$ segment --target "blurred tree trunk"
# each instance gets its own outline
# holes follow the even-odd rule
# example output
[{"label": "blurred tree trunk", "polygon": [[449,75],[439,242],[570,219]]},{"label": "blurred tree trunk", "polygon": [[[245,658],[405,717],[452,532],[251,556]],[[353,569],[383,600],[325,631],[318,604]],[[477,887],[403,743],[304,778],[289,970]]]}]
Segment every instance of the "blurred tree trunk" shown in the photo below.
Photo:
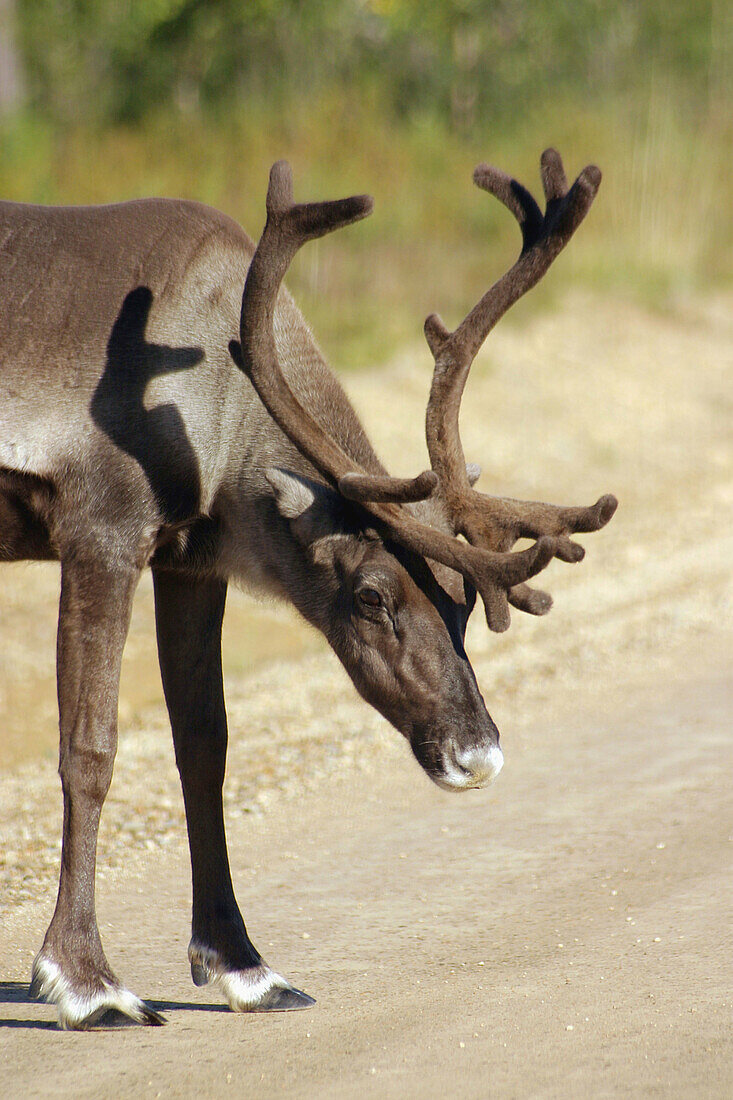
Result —
[{"label": "blurred tree trunk", "polygon": [[15,0],[0,0],[0,117],[8,115],[22,105],[24,94],[23,69],[20,55],[16,43],[16,25]]}]

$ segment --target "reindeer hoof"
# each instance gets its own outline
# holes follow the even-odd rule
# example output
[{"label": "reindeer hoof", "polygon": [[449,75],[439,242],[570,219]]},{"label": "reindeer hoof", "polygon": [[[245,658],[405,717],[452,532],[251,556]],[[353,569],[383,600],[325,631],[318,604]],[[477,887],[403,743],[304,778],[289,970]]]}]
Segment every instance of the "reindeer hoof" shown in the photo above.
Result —
[{"label": "reindeer hoof", "polygon": [[219,985],[232,1011],[243,1012],[284,1011],[307,1008],[316,1003],[313,998],[292,986],[289,982],[261,961],[259,965],[237,970],[228,969],[217,951],[207,947],[193,939],[188,949],[193,981],[198,987],[213,982]]},{"label": "reindeer hoof", "polygon": [[231,972],[218,979],[220,986],[230,1008],[233,1012],[258,1012],[299,1010],[310,1007],[316,1003],[312,997],[290,985],[284,978],[265,967],[265,974],[253,983],[247,972]]},{"label": "reindeer hoof", "polygon": [[258,1012],[269,1011],[288,1011],[305,1009],[311,1007],[316,1003],[314,998],[292,986],[285,987],[272,987],[253,1010]]},{"label": "reindeer hoof", "polygon": [[246,1012],[284,1011],[307,1008],[315,1004],[315,1000],[294,987],[284,978],[263,964],[251,970],[227,972],[219,976],[217,980],[232,1011]]},{"label": "reindeer hoof", "polygon": [[[123,1009],[116,1007],[102,1007],[98,1009],[79,1023],[72,1025],[78,1030],[88,1030],[92,1028],[109,1029],[141,1025],[156,1026],[162,1026],[167,1022],[163,1016],[135,997],[135,1004],[131,1012],[127,1007]],[[126,989],[121,991],[129,997],[133,997]]]},{"label": "reindeer hoof", "polygon": [[40,954],[34,962],[32,978],[29,990],[29,996],[57,1005],[58,1026],[64,1030],[88,1030],[92,1028],[106,1028],[137,1025],[149,1025],[158,1026],[166,1023],[165,1018],[155,1011],[124,987],[101,979],[95,988],[77,989],[63,973],[58,964]]}]

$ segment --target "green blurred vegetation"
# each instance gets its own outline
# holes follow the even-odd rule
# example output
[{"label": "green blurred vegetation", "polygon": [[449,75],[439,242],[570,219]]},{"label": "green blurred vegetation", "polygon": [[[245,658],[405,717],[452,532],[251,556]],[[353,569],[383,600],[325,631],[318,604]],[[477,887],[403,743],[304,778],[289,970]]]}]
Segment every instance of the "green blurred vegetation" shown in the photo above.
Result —
[{"label": "green blurred vegetation", "polygon": [[269,163],[284,155],[293,163],[298,197],[319,199],[369,189],[378,201],[373,217],[358,227],[308,247],[296,261],[289,282],[335,365],[365,363],[418,336],[423,317],[434,308],[454,323],[512,259],[520,237],[505,210],[471,187],[471,172],[478,160],[491,160],[537,190],[539,153],[552,143],[565,155],[569,175],[591,160],[601,165],[605,178],[597,204],[569,250],[543,285],[513,311],[515,322],[571,285],[584,284],[668,307],[686,293],[730,281],[733,244],[732,120],[733,8],[726,0],[461,0],[431,3],[403,0],[15,0],[16,42],[24,76],[26,106],[0,126],[0,194],[32,202],[107,202],[151,193],[194,197],[228,211],[256,236],[262,224]]}]

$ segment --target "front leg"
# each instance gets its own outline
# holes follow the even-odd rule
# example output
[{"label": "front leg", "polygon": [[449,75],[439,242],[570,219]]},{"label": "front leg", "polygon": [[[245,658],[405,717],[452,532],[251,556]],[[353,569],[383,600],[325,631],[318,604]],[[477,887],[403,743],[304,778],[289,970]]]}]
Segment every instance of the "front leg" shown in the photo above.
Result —
[{"label": "front leg", "polygon": [[182,783],[191,858],[193,893],[192,937],[189,949],[192,977],[197,986],[218,980],[231,1008],[236,1011],[282,1010],[307,1007],[315,1002],[268,967],[249,939],[233,891],[226,843],[222,797],[227,745],[227,729],[221,660],[221,632],[227,584],[216,579],[201,580],[154,570],[156,625],[162,680],[173,733],[176,759]]},{"label": "front leg", "polygon": [[121,564],[105,567],[92,552],[86,557],[77,553],[63,562],[57,652],[60,725],[60,766],[64,811],[60,882],[56,908],[41,950],[34,963],[30,994],[57,1004],[59,1025],[66,1029],[84,1029],[99,1023],[133,1022],[159,1024],[164,1020],[118,982],[104,955],[96,919],[94,890],[97,836],[101,811],[111,780],[117,741],[117,705],[121,658],[129,622],[132,599],[139,574],[137,567]]}]

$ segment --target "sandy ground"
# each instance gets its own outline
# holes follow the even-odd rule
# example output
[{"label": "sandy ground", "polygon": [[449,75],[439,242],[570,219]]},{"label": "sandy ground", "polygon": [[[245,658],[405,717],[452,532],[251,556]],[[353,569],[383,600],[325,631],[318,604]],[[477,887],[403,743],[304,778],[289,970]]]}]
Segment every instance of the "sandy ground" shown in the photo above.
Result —
[{"label": "sandy ground", "polygon": [[[187,970],[189,883],[180,799],[154,673],[149,583],[143,581],[127,664],[119,758],[100,840],[99,917],[108,955],[123,980],[167,1015],[168,1027],[73,1035],[56,1032],[52,1008],[28,1002],[24,984],[53,908],[61,802],[45,725],[52,711],[53,569],[4,570],[0,718],[14,714],[0,781],[0,1073],[4,1096],[119,1096],[286,1095],[405,1097],[721,1097],[733,1094],[733,825],[731,707],[731,302],[685,303],[668,318],[578,295],[555,314],[497,332],[469,387],[462,425],[468,458],[485,461],[484,486],[501,493],[582,502],[614,490],[622,504],[609,530],[586,539],[589,555],[580,567],[553,563],[545,577],[557,603],[547,620],[517,619],[506,636],[490,636],[476,614],[468,635],[474,664],[502,738],[507,767],[491,791],[448,796],[425,781],[399,737],[357,699],[333,657],[282,609],[257,609],[241,594],[232,599],[227,684],[232,741],[227,784],[227,810],[235,881],[251,935],[269,961],[319,1000],[308,1013],[236,1017],[222,1009],[215,990],[193,988]],[[394,472],[412,472],[424,462],[418,433],[429,377],[422,350],[386,370],[346,380],[371,434]],[[238,633],[249,626],[268,644],[258,663]]]}]

